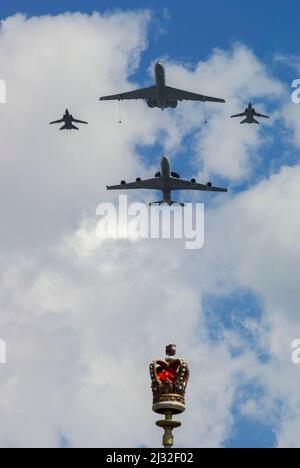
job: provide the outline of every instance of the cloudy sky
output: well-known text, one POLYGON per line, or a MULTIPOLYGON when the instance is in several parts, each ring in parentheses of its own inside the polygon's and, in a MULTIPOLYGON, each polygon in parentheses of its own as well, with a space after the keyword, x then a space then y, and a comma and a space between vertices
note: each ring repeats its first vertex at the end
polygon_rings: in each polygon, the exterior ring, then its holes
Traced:
MULTIPOLYGON (((292 341, 300 338, 299 289, 300 257, 300 107, 291 101, 292 81, 300 77, 300 59, 297 55, 299 2, 290 0, 279 6, 270 1, 253 1, 247 14, 243 5, 192 1, 187 9, 180 0, 164 1, 113 0, 97 1, 5 1, 1 3, 0 77, 7 84, 7 104, 0 104, 0 201, 1 219, 0 242, 0 338, 7 342, 7 365, 0 365, 0 447, 159 447, 162 433, 154 426, 148 365, 152 358, 162 356, 166 343, 177 342, 178 353, 188 360, 191 370, 186 413, 180 417, 184 426, 175 433, 178 447, 299 447, 300 402, 299 385, 300 366, 291 363, 292 341), (106 191, 105 185, 147 176, 157 171, 162 154, 167 154, 182 176, 229 186, 227 195, 199 194, 196 199, 205 203, 205 247, 198 251, 185 251, 182 241, 152 240, 100 240, 96 232, 98 203, 117 201, 117 195, 106 191), (227 99, 226 105, 208 105, 208 124, 204 126, 202 105, 186 103, 170 111, 149 110, 143 102, 132 102, 122 105, 123 125, 118 125, 118 104, 98 102, 100 96, 152 84, 154 62, 158 59, 164 60, 170 85, 227 99), (259 111, 273 116, 259 126, 242 126, 228 116, 241 111, 251 99, 259 111), (75 133, 60 132, 47 122, 59 118, 66 107, 90 124, 75 133)), ((130 194, 133 201, 145 200, 145 194, 130 194)))

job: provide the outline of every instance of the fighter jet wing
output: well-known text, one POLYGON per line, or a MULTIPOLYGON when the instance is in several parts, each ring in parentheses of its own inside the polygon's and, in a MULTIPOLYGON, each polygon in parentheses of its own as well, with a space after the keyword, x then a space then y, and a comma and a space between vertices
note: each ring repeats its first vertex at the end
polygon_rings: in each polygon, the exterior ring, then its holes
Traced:
POLYGON ((255 112, 254 115, 257 117, 261 118, 265 118, 269 119, 271 117, 261 114, 255 112))
POLYGON ((225 103, 225 100, 223 99, 211 97, 194 93, 166 86, 165 88, 167 95, 168 98, 173 100, 181 101, 185 100, 192 101, 201 101, 212 102, 225 103))
POLYGON ((120 190, 141 189, 145 189, 160 190, 162 186, 162 184, 159 178, 152 178, 154 179, 143 180, 131 183, 124 183, 120 185, 112 186, 107 186, 107 190, 120 190))
POLYGON ((233 118, 242 117, 246 115, 246 112, 238 114, 235 115, 232 115, 231 118, 233 118))
POLYGON ((228 192, 228 189, 221 188, 215 187, 210 184, 205 185, 203 184, 195 183, 187 181, 180 179, 172 179, 171 184, 171 190, 188 190, 203 191, 224 192, 228 192))
POLYGON ((55 124, 62 123, 66 120, 63 119, 61 119, 56 121, 50 122, 50 125, 55 124))
POLYGON ((100 101, 113 100, 131 100, 148 99, 155 98, 157 89, 155 85, 151 87, 145 88, 125 93, 109 96, 102 97, 101 96, 100 101))
POLYGON ((84 124, 88 124, 88 122, 82 121, 77 119, 73 119, 73 122, 78 123, 84 124))

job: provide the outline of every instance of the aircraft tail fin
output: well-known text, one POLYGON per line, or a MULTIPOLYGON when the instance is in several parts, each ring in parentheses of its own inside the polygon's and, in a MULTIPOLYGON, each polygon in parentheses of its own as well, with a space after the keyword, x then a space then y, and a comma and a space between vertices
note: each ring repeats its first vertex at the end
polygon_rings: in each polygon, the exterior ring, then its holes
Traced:
POLYGON ((247 122, 247 118, 245 119, 240 123, 242 124, 246 124, 247 122))
POLYGON ((255 119, 253 119, 253 123, 260 125, 260 122, 255 119))
POLYGON ((65 125, 61 127, 60 130, 64 130, 67 129, 67 126, 65 125))

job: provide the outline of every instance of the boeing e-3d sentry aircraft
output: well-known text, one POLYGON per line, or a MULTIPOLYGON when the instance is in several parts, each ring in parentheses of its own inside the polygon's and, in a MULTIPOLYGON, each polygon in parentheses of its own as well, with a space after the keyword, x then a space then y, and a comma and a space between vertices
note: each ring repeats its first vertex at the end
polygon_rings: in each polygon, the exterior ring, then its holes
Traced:
POLYGON ((255 117, 261 118, 265 118, 269 119, 271 117, 257 113, 255 109, 253 108, 252 103, 249 103, 248 107, 246 108, 244 113, 239 114, 231 116, 231 118, 242 117, 246 116, 245 117, 247 118, 240 123, 243 124, 259 124, 261 123, 254 118, 255 117))
POLYGON ((74 123, 72 122, 84 124, 88 124, 87 122, 75 119, 69 112, 67 108, 62 119, 56 121, 50 122, 50 125, 55 124, 64 123, 64 125, 59 129, 62 130, 73 130, 71 129, 79 130, 79 128, 72 124, 74 123))
POLYGON ((167 157, 162 157, 161 164, 161 171, 156 174, 154 178, 146 180, 136 179, 136 182, 131 183, 121 182, 121 185, 113 186, 107 186, 107 190, 119 190, 142 189, 158 190, 162 192, 163 196, 163 200, 158 202, 150 203, 150 205, 157 205, 168 204, 169 206, 177 204, 184 206, 184 203, 172 201, 171 195, 173 191, 184 190, 209 191, 212 192, 225 192, 229 191, 226 189, 215 187, 210 182, 205 185, 197 183, 194 178, 190 181, 186 181, 180 178, 179 174, 172 172, 170 162, 167 157))
POLYGON ((100 99, 101 101, 114 100, 138 100, 140 99, 145 100, 150 108, 159 108, 163 110, 167 108, 176 108, 178 104, 178 101, 195 101, 210 102, 225 103, 225 100, 217 98, 206 96, 170 87, 166 85, 166 78, 164 66, 158 61, 155 66, 155 73, 156 83, 154 86, 125 93, 102 97, 100 99))

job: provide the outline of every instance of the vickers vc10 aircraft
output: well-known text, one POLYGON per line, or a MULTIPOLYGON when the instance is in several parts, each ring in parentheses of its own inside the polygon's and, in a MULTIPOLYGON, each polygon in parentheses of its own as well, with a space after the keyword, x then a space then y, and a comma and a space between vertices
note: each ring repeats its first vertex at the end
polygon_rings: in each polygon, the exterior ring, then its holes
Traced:
POLYGON ((166 204, 170 206, 176 204, 180 205, 184 207, 184 203, 173 201, 171 197, 172 191, 185 190, 207 191, 214 192, 225 192, 229 191, 226 189, 215 187, 210 182, 205 185, 197 183, 194 178, 190 181, 186 181, 180 178, 179 174, 172 172, 170 162, 167 157, 162 157, 161 164, 161 172, 156 173, 155 178, 146 180, 136 179, 136 182, 131 183, 121 182, 121 185, 113 186, 107 186, 107 190, 119 190, 142 189, 158 190, 162 192, 163 196, 163 200, 149 204, 151 205, 159 205, 166 204))
POLYGON ((110 96, 101 97, 99 101, 116 100, 138 100, 140 99, 145 100, 150 108, 159 108, 163 110, 167 108, 176 108, 178 104, 178 101, 195 101, 210 102, 225 103, 225 100, 217 98, 206 96, 170 87, 166 85, 166 78, 164 66, 158 61, 155 66, 155 72, 156 84, 150 87, 129 92, 110 96))
POLYGON ((64 123, 64 125, 59 129, 62 130, 73 130, 71 129, 79 130, 79 128, 72 124, 74 123, 72 122, 84 124, 88 124, 87 122, 75 119, 69 112, 68 109, 66 109, 65 114, 62 119, 56 121, 50 122, 50 125, 55 124, 64 123))
POLYGON ((253 107, 251 102, 248 106, 243 113, 231 116, 231 118, 242 117, 246 116, 246 119, 239 123, 244 124, 259 124, 261 123, 254 118, 255 117, 261 118, 265 118, 269 119, 271 117, 257 113, 255 109, 253 107))

